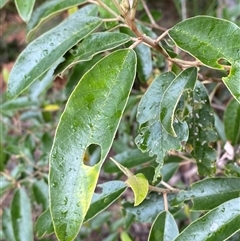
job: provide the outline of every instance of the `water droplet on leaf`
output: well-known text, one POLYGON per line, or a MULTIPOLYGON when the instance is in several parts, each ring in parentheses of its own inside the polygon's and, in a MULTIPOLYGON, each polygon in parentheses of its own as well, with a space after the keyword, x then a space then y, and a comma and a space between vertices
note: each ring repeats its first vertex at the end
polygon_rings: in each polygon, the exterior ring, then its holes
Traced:
POLYGON ((43 54, 44 56, 48 55, 48 50, 43 50, 43 54))
POLYGON ((65 206, 68 202, 68 198, 66 197, 65 196, 63 202, 64 200, 64 204, 65 206))

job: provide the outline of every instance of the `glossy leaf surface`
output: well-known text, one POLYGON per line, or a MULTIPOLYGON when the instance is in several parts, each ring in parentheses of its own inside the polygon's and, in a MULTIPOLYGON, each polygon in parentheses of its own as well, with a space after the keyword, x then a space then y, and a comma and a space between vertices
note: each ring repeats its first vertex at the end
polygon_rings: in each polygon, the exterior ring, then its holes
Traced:
POLYGON ((183 71, 172 81, 164 92, 162 98, 162 100, 160 106, 160 120, 162 125, 166 132, 170 134, 171 135, 176 137, 177 135, 173 127, 174 117, 174 113, 179 100, 184 90, 189 89, 194 89, 195 84, 197 76, 197 69, 193 67, 194 68, 189 68, 183 71))
POLYGON ((15 194, 14 195, 11 207, 11 215, 14 234, 16 241, 20 241, 25 240, 33 241, 33 232, 32 221, 31 208, 31 204, 29 199, 26 193, 25 189, 21 188, 22 189, 17 190, 15 194))
POLYGON ((5 236, 8 241, 16 241, 14 234, 12 222, 11 213, 10 209, 6 208, 4 210, 3 208, 2 221, 2 229, 5 236))
POLYGON ((52 149, 50 159, 50 206, 56 233, 60 240, 73 240, 77 234, 89 208, 98 177, 101 166, 110 148, 126 104, 135 77, 136 67, 136 57, 134 51, 130 50, 119 50, 109 55, 101 60, 85 74, 71 95, 59 122, 52 149), (99 163, 91 167, 84 164, 85 150, 92 144, 101 146, 101 157, 99 163))
POLYGON ((42 238, 44 235, 48 235, 53 233, 54 232, 53 223, 52 225, 52 220, 51 216, 50 211, 49 209, 46 209, 38 218, 35 224, 34 230, 38 238, 42 238))
POLYGON ((69 0, 67 1, 63 0, 51 0, 44 3, 35 10, 27 26, 27 41, 31 40, 34 35, 36 31, 40 26, 42 24, 55 15, 63 11, 72 7, 77 6, 86 2, 86 0, 69 0))
POLYGON ((200 241, 206 240, 209 241, 220 241, 225 240, 240 229, 239 222, 240 224, 240 199, 239 197, 226 202, 212 210, 200 218, 193 222, 185 229, 183 231, 174 241, 193 241, 191 240, 200 241))
POLYGON ((217 134, 214 128, 215 119, 214 118, 214 113, 209 102, 208 93, 206 89, 201 82, 198 81, 195 88, 193 92, 190 92, 188 98, 189 104, 192 108, 186 120, 188 124, 189 128, 189 138, 187 144, 191 149, 191 155, 196 159, 199 173, 201 176, 213 175, 215 172, 216 151, 210 146, 210 142, 214 142, 217 141, 217 134))
POLYGON ((164 210, 164 203, 162 195, 158 195, 157 193, 150 193, 148 196, 140 205, 136 206, 135 206, 131 203, 126 203, 123 205, 127 213, 130 213, 134 215, 137 222, 144 223, 153 223, 158 214, 164 210))
POLYGON ((191 185, 191 190, 187 191, 181 191, 172 202, 173 205, 179 204, 186 200, 193 200, 193 205, 192 210, 209 210, 216 207, 221 204, 227 201, 235 198, 239 196, 240 188, 240 178, 210 178, 195 183, 191 185))
POLYGON ((147 82, 151 75, 153 66, 152 61, 151 51, 150 47, 147 46, 143 44, 139 44, 135 49, 138 59, 138 63, 137 68, 138 78, 143 82, 147 82))
POLYGON ((138 173, 138 174, 128 177, 127 181, 126 179, 126 184, 133 190, 134 194, 134 206, 138 206, 146 197, 148 193, 148 189, 149 185, 148 186, 148 181, 145 176, 141 173, 138 173))
POLYGON ((179 23, 172 28, 169 32, 170 37, 174 40, 179 47, 188 52, 194 56, 198 59, 204 64, 210 67, 218 69, 223 69, 219 62, 222 58, 226 60, 231 64, 231 70, 229 76, 222 78, 225 84, 235 98, 240 102, 240 78, 239 80, 240 72, 240 29, 237 25, 233 23, 228 21, 207 16, 196 16, 198 17, 191 18, 179 23))
POLYGON ((100 212, 104 210, 112 203, 117 199, 118 199, 121 194, 125 191, 127 187, 125 183, 121 181, 110 181, 103 184, 98 185, 97 187, 102 189, 101 192, 102 193, 94 193, 91 203, 90 207, 86 215, 84 222, 88 221, 100 212))
POLYGON ((35 197, 37 203, 41 205, 42 205, 42 210, 46 210, 47 209, 49 204, 48 201, 48 186, 43 180, 39 180, 35 182, 34 182, 32 186, 33 193, 35 197))
MULTIPOLYGON (((100 5, 99 8, 99 14, 101 18, 106 19, 110 18, 110 19, 114 17, 115 16, 106 9, 100 5)), ((109 0, 102 0, 103 3, 115 12, 118 13, 118 10, 114 2, 115 1, 109 0)), ((116 21, 108 21, 110 22, 105 22, 105 25, 106 29, 109 29, 117 25, 119 23, 116 21)))
MULTIPOLYGON (((155 158, 149 158, 149 156, 147 153, 143 153, 138 149, 129 149, 131 150, 127 150, 114 156, 113 159, 117 161, 123 166, 129 168, 134 167, 139 165, 153 160, 155 158)), ((104 171, 108 173, 112 173, 117 172, 119 171, 118 167, 112 162, 109 159, 104 165, 104 171)))
POLYGON ((98 33, 95 33, 91 34, 87 37, 79 44, 68 52, 64 57, 66 58, 66 61, 59 65, 59 66, 56 71, 57 73, 62 72, 63 72, 68 68, 82 61, 87 61, 92 59, 94 55, 98 54, 105 51, 110 50, 119 46, 129 41, 130 41, 130 36, 127 35, 122 33, 112 32, 102 32, 98 33))
MULTIPOLYGON (((139 133, 135 140, 138 147, 142 152, 149 152, 149 156, 158 155, 156 160, 159 164, 159 169, 162 167, 164 158, 167 151, 174 149, 181 149, 181 141, 186 141, 188 137, 188 128, 186 123, 176 122, 173 125, 177 135, 177 137, 168 134, 163 128, 159 120, 160 112, 160 104, 164 93, 168 87, 175 78, 175 76, 172 72, 168 72, 161 75, 156 78, 152 83, 142 98, 139 104, 137 115, 137 119, 140 125, 139 133)), ((158 175, 160 173, 155 173, 158 175)))
POLYGON ((27 0, 29 1, 21 0, 15 0, 15 3, 19 14, 22 19, 26 22, 28 22, 31 16, 32 12, 35 2, 35 0, 27 0))
MULTIPOLYGON (((121 194, 125 191, 127 187, 125 183, 121 181, 113 181, 102 184, 100 184, 96 187, 101 189, 101 193, 94 193, 91 203, 91 204, 85 217, 84 222, 88 221, 94 217, 99 213, 103 211, 113 202, 117 199, 118 199, 121 194)), ((39 239, 40 238, 42 237, 46 234, 50 234, 54 232, 50 211, 51 210, 47 209, 39 216, 35 225, 35 231, 39 239)))
POLYGON ((230 141, 232 145, 240 144, 240 103, 239 103, 233 99, 229 102, 229 103, 224 113, 224 125, 226 136, 228 141, 230 141))
POLYGON ((9 77, 8 88, 8 94, 11 99, 17 96, 24 90, 34 81, 38 78, 54 65, 55 62, 60 58, 74 45, 89 34, 100 25, 102 21, 99 18, 93 17, 82 16, 82 11, 80 10, 72 15, 62 23, 56 27, 46 33, 28 45, 26 49, 21 53, 16 62, 11 72, 9 77))
POLYGON ((178 227, 173 217, 170 212, 166 211, 162 211, 157 217, 152 225, 151 229, 149 234, 148 241, 173 241, 178 235, 179 234, 178 227))

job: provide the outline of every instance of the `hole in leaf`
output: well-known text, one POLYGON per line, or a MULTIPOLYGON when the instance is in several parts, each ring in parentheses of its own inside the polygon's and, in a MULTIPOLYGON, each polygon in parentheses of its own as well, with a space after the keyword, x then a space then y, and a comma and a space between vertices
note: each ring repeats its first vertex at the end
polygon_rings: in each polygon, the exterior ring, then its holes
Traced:
POLYGON ((99 162, 100 161, 101 153, 101 147, 99 145, 95 144, 92 144, 88 146, 85 152, 84 159, 83 161, 85 165, 93 167, 91 166, 93 166, 99 162))
POLYGON ((103 188, 101 186, 97 185, 94 192, 98 194, 101 194, 103 190, 103 188))
POLYGON ((220 60, 219 58, 217 62, 219 63, 217 64, 230 66, 232 65, 228 62, 229 61, 224 58, 220 58, 220 60))

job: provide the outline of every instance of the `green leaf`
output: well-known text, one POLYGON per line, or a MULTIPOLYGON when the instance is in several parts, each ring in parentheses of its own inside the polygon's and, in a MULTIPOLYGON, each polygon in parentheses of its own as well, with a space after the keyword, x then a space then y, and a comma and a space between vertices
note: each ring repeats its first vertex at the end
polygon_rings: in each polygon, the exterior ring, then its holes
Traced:
POLYGON ((240 177, 240 166, 239 166, 234 163, 230 163, 226 165, 225 166, 225 174, 228 176, 240 177))
POLYGON ((117 240, 119 234, 116 232, 117 233, 113 233, 107 236, 108 237, 102 240, 104 241, 113 241, 117 240))
POLYGON ((163 127, 166 131, 168 133, 173 136, 177 137, 177 135, 173 127, 174 117, 174 113, 177 105, 182 94, 184 90, 189 89, 194 89, 197 77, 197 68, 193 67, 185 70, 180 73, 170 84, 164 92, 162 98, 162 100, 160 106, 160 120, 163 127))
POLYGON ((126 184, 133 190, 134 194, 134 206, 138 206, 146 197, 148 193, 148 188, 149 186, 148 181, 145 176, 141 173, 138 173, 138 174, 128 177, 127 181, 126 179, 126 184))
POLYGON ((225 133, 224 125, 223 122, 216 113, 214 113, 215 121, 214 125, 218 134, 219 139, 223 141, 225 143, 227 140, 225 133))
POLYGON ((31 16, 32 12, 35 2, 35 0, 27 0, 29 1, 21 0, 15 0, 15 4, 17 9, 20 16, 23 20, 23 21, 28 22, 31 16))
POLYGON ((157 155, 156 161, 159 165, 156 171, 156 176, 158 176, 164 160, 167 151, 175 149, 181 149, 181 141, 186 141, 188 137, 188 128, 186 122, 182 123, 176 120, 173 125, 177 135, 177 137, 168 134, 163 128, 159 120, 160 112, 160 105, 164 92, 175 78, 175 75, 171 72, 167 72, 157 77, 152 83, 142 98, 139 104, 137 116, 137 120, 140 125, 139 133, 135 140, 138 147, 142 152, 149 152, 149 156, 157 155))
POLYGON ((97 230, 95 229, 99 229, 103 227, 104 223, 108 222, 110 218, 112 215, 113 214, 109 211, 105 211, 100 213, 92 220, 91 221, 91 225, 90 223, 91 228, 97 230))
POLYGON ((11 207, 11 215, 13 228, 16 241, 20 241, 25 240, 33 241, 33 233, 32 222, 31 205, 30 201, 28 197, 24 188, 20 188, 22 189, 18 189, 14 195, 11 207))
POLYGON ((234 99, 232 99, 228 104, 226 109, 224 113, 224 119, 223 117, 225 131, 228 141, 230 141, 233 146, 237 144, 240 144, 240 103, 239 103, 234 99))
POLYGON ((187 191, 181 191, 172 202, 172 205, 177 205, 184 201, 192 199, 193 205, 192 210, 210 210, 227 201, 235 198, 239 197, 240 189, 240 178, 227 178, 211 178, 200 181, 195 183, 191 185, 191 190, 187 191))
POLYGON ((210 241, 220 241, 225 240, 239 230, 240 230, 240 226, 238 225, 240 222, 240 199, 239 197, 226 202, 212 210, 200 218, 193 222, 185 229, 180 234, 174 241, 201 241, 205 240, 210 241))
POLYGON ((54 72, 56 68, 59 64, 60 63, 64 61, 64 59, 63 57, 56 61, 55 63, 49 70, 42 75, 30 86, 29 91, 30 92, 29 95, 31 100, 38 100, 40 94, 41 94, 49 88, 54 79, 54 72))
POLYGON ((123 241, 132 241, 132 240, 129 235, 126 231, 122 231, 120 235, 120 240, 123 241))
MULTIPOLYGON (((152 55, 150 47, 147 46, 143 44, 138 44, 134 49, 137 55, 138 60, 137 69, 137 74, 139 79, 143 82, 147 82, 151 76, 152 71, 153 67, 152 55)), ((137 23, 137 26, 140 31, 154 39, 157 38, 156 34, 149 28, 140 23, 137 23)), ((136 35, 128 28, 121 28, 121 31, 129 35, 130 36, 135 37, 136 35)))
POLYGON ((35 35, 36 31, 40 26, 41 25, 55 15, 69 8, 82 4, 86 3, 86 0, 67 0, 69 1, 61 0, 49 0, 51 1, 47 1, 44 3, 34 11, 32 16, 27 26, 27 41, 30 41, 33 37, 35 35))
POLYGON ((143 44, 139 44, 139 45, 134 48, 134 49, 136 52, 138 60, 137 69, 138 78, 143 82, 147 82, 151 75, 153 66, 152 61, 152 55, 150 47, 147 46, 143 44))
POLYGON ((135 173, 135 174, 142 173, 148 181, 149 184, 153 184, 153 180, 155 173, 155 167, 151 166, 147 165, 149 166, 146 166, 142 168, 137 169, 135 173))
MULTIPOLYGON (((164 210, 164 203, 162 195, 160 195, 156 193, 150 193, 147 197, 140 205, 136 206, 135 206, 131 203, 124 203, 123 206, 126 212, 126 213, 130 213, 134 215, 135 215, 135 219, 137 222, 144 223, 153 223, 158 214, 164 210)), ((168 197, 170 196, 169 194, 168 197)))
POLYGON ((2 222, 2 226, 3 232, 5 236, 8 241, 16 241, 14 234, 11 215, 10 209, 6 208, 4 210, 3 208, 2 222))
POLYGON ((54 231, 52 220, 49 208, 48 208, 39 216, 35 224, 34 229, 35 232, 37 237, 40 238, 41 238, 45 235, 48 235, 53 233, 54 231))
POLYGON ((152 225, 151 229, 149 234, 148 241, 173 241, 178 235, 179 234, 178 227, 173 216, 172 216, 170 212, 166 211, 162 211, 157 217, 152 225))
POLYGON ((68 68, 82 61, 87 61, 92 59, 95 55, 105 51, 113 49, 129 41, 130 41, 130 36, 127 35, 122 33, 112 32, 101 32, 99 33, 95 33, 91 34, 87 37, 79 44, 68 52, 64 57, 65 57, 66 61, 59 65, 59 66, 56 71, 56 74, 63 72, 68 68))
MULTIPOLYGON (((129 149, 131 150, 127 150, 114 156, 113 159, 117 161, 123 166, 127 168, 131 168, 142 164, 154 160, 148 157, 150 156, 146 153, 142 153, 139 149, 129 149)), ((112 162, 111 161, 107 161, 104 165, 104 171, 108 173, 112 173, 117 172, 119 171, 118 167, 112 162)))
POLYGON ((35 198, 37 202, 37 203, 42 205, 42 209, 45 210, 47 209, 49 204, 48 201, 48 185, 42 180, 38 180, 37 182, 36 180, 32 186, 33 191, 35 198))
POLYGON ((65 110, 62 115, 56 133, 50 157, 50 208, 56 233, 59 239, 67 241, 73 240, 77 234, 89 208, 100 170, 103 162, 110 148, 126 104, 135 77, 136 69, 136 57, 133 50, 119 50, 109 55, 101 60, 86 73, 80 81, 71 95, 66 106, 65 110), (101 157, 99 163, 91 167, 83 163, 86 148, 92 144, 101 146, 101 157))
POLYGON ((4 7, 4 5, 10 0, 1 0, 0 3, 0 9, 4 7))
POLYGON ((108 182, 103 184, 99 184, 97 187, 102 189, 101 193, 94 193, 91 203, 90 207, 85 217, 84 222, 85 222, 91 219, 95 216, 100 212, 104 210, 117 199, 118 199, 123 192, 125 192, 126 188, 127 188, 124 182, 120 181, 110 181, 108 182))
POLYGON ((201 82, 198 81, 195 88, 193 92, 188 93, 188 98, 189 104, 192 108, 186 120, 188 124, 189 128, 189 138, 187 144, 191 149, 191 155, 197 160, 198 171, 201 176, 213 175, 215 172, 215 168, 216 152, 208 143, 217 141, 217 134, 214 128, 215 119, 214 117, 214 113, 209 102, 208 93, 206 89, 201 82))
POLYGON ((102 58, 103 57, 99 55, 95 55, 92 60, 84 62, 81 62, 79 63, 73 68, 72 73, 69 74, 69 78, 67 84, 65 88, 65 93, 68 97, 70 95, 77 84, 78 82, 86 72, 102 58))
POLYGON ((179 164, 177 163, 165 163, 162 168, 162 171, 161 172, 163 181, 168 182, 170 179, 175 173, 178 169, 179 168, 179 164))
POLYGON ((14 187, 14 179, 11 181, 9 180, 1 174, 0 179, 0 184, 1 182, 0 189, 0 196, 1 196, 6 192, 9 190, 14 187))
POLYGON ((16 62, 10 74, 8 84, 8 94, 10 98, 14 98, 20 94, 24 90, 34 81, 38 78, 54 65, 55 62, 64 55, 64 53, 78 42, 89 34, 103 22, 98 18, 94 17, 82 16, 82 11, 80 10, 72 15, 62 23, 53 29, 49 31, 28 45, 26 49, 21 53, 16 62))
POLYGON ((194 56, 198 59, 204 64, 210 67, 217 69, 223 69, 223 66, 219 65, 219 60, 224 59, 228 61, 231 65, 231 70, 229 76, 223 78, 223 81, 232 94, 239 103, 240 101, 240 81, 239 77, 240 73, 240 40, 240 29, 237 25, 233 23, 228 21, 207 16, 196 16, 198 17, 191 18, 179 23, 172 28, 169 32, 170 37, 172 38, 179 47, 188 52, 194 56))
MULTIPOLYGON (((106 9, 104 8, 100 5, 99 6, 99 14, 101 18, 105 19, 110 18, 110 19, 114 17, 116 17, 106 9)), ((102 2, 106 5, 112 10, 116 13, 118 13, 119 12, 116 6, 112 0, 102 0, 102 2)), ((107 29, 112 28, 118 24, 118 21, 106 21, 105 24, 105 28, 107 29)))
POLYGON ((21 110, 27 108, 32 107, 37 105, 37 102, 29 100, 29 98, 25 96, 21 97, 19 97, 13 100, 7 101, 3 103, 0 107, 1 110, 0 111, 6 112, 10 111, 11 112, 18 110, 21 110))

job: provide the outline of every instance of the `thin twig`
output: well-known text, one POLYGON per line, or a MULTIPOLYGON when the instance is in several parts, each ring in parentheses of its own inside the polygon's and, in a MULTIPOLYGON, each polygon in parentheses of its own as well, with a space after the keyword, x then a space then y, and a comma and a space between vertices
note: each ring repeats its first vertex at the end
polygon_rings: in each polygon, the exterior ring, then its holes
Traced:
MULTIPOLYGON (((172 155, 177 156, 188 162, 193 163, 194 163, 194 160, 185 156, 183 153, 176 151, 169 151, 169 155, 172 155)), ((180 164, 181 166, 181 163, 180 164)))
MULTIPOLYGON (((95 0, 95 1, 95 3, 96 2, 110 13, 121 21, 125 21, 124 20, 120 15, 119 17, 119 14, 114 11, 110 8, 104 3, 100 0, 95 0)), ((92 1, 90 2, 94 2, 94 1, 92 1)))
POLYGON ((149 9, 144 0, 141 0, 143 6, 145 10, 150 21, 152 25, 156 25, 156 23, 149 9))
POLYGON ((129 26, 125 24, 122 23, 122 24, 117 25, 113 27, 110 29, 107 30, 110 31, 110 32, 115 30, 116 29, 121 28, 119 27, 124 27, 129 28, 129 26))
POLYGON ((167 193, 163 193, 164 207, 165 211, 168 211, 168 206, 167 193))
POLYGON ((180 191, 180 189, 176 189, 174 188, 170 189, 160 188, 155 186, 149 185, 149 191, 152 191, 160 193, 179 193, 180 191))
POLYGON ((110 18, 108 19, 103 19, 103 22, 111 22, 118 21, 120 19, 118 18, 110 18))
POLYGON ((181 6, 182 20, 188 19, 187 18, 187 13, 186 0, 181 0, 181 6))
POLYGON ((219 104, 211 103, 211 106, 216 109, 223 111, 225 111, 226 108, 223 106, 217 105, 219 104))
POLYGON ((170 186, 170 185, 163 181, 161 181, 161 184, 167 188, 171 190, 174 190, 174 188, 170 186))
POLYGON ((157 44, 160 40, 161 40, 168 34, 168 30, 167 30, 162 34, 155 40, 157 44))
POLYGON ((158 25, 158 24, 147 23, 147 22, 139 20, 138 18, 136 21, 145 25, 149 27, 157 29, 164 32, 168 30, 167 29, 158 25))
POLYGON ((142 43, 142 39, 137 39, 130 47, 129 45, 129 49, 133 49, 141 43, 142 43))

